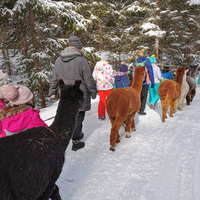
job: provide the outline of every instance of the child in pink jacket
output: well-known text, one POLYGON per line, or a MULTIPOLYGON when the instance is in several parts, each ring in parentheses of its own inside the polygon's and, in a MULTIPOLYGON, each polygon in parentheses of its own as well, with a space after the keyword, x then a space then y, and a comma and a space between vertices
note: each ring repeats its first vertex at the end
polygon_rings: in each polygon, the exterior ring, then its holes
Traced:
MULTIPOLYGON (((7 74, 2 70, 0 70, 0 88, 4 85, 9 83, 10 81, 10 80, 7 74)), ((0 92, 0 112, 1 110, 1 109, 5 107, 6 105, 4 101, 3 97, 0 92)), ((0 122, 0 131, 1 129, 1 120, 0 122)))
POLYGON ((24 86, 5 85, 0 88, 0 92, 2 95, 4 99, 8 100, 11 105, 3 108, 0 112, 0 119, 2 123, 2 126, 0 130, 0 138, 2 137, 6 137, 6 133, 5 130, 11 133, 17 133, 23 130, 41 126, 47 127, 47 124, 41 119, 39 114, 40 112, 39 110, 35 110, 31 100, 32 100, 33 96, 32 92, 26 87, 24 86))

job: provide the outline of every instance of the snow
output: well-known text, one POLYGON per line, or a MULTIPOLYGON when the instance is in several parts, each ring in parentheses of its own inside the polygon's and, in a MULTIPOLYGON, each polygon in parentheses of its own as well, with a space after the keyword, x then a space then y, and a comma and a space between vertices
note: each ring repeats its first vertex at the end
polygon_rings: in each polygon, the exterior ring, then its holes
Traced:
MULTIPOLYGON (((116 144, 115 153, 109 150, 110 145, 109 140, 111 126, 108 117, 103 121, 99 121, 97 114, 99 98, 92 100, 92 109, 86 113, 83 130, 85 136, 82 140, 86 143, 86 147, 75 152, 71 150, 72 144, 70 143, 66 151, 65 162, 62 172, 57 182, 63 200, 154 200, 198 200, 200 196, 200 192, 199 188, 200 182, 200 140, 199 121, 200 99, 200 87, 197 85, 197 93, 191 105, 187 106, 184 100, 183 111, 177 111, 173 118, 168 116, 165 122, 161 122, 162 110, 160 100, 153 111, 146 104, 146 117, 136 114, 135 119, 136 127, 136 131, 131 133, 131 138, 125 138, 123 126, 120 130, 121 142, 116 144)), ((41 109, 41 116, 44 120, 55 115, 58 103, 57 101, 50 107, 41 109)), ((50 125, 53 120, 45 121, 50 125)))

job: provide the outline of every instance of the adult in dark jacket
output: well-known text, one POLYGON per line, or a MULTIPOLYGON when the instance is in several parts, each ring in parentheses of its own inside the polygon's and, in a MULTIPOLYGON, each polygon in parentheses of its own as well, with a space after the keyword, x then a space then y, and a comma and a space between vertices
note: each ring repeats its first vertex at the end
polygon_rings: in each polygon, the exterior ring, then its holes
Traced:
POLYGON ((120 67, 120 71, 118 73, 115 78, 114 85, 114 87, 115 89, 120 88, 130 87, 131 85, 130 86, 130 81, 128 76, 127 73, 128 69, 127 65, 122 64, 120 67))
POLYGON ((79 111, 77 118, 77 122, 73 137, 72 138, 72 150, 76 151, 77 150, 84 147, 85 143, 81 141, 84 135, 82 132, 83 122, 85 116, 85 112, 91 109, 91 98, 95 100, 97 92, 96 84, 91 74, 90 68, 86 60, 83 56, 81 52, 82 46, 81 42, 77 36, 72 36, 68 38, 69 46, 62 51, 60 56, 57 59, 55 63, 50 81, 50 85, 49 94, 51 98, 55 98, 57 94, 57 87, 58 89, 57 81, 62 78, 66 85, 73 85, 76 80, 82 80, 80 88, 84 93, 84 102, 82 107, 79 111))
MULTIPOLYGON (((144 112, 146 104, 147 97, 148 93, 149 84, 151 81, 151 87, 153 88, 155 84, 154 82, 154 78, 153 69, 151 64, 148 60, 146 55, 147 53, 145 49, 143 49, 139 51, 137 60, 135 61, 138 62, 145 62, 146 68, 146 78, 143 83, 142 87, 141 96, 140 94, 141 103, 141 107, 138 113, 141 115, 146 115, 146 113, 144 112)), ((134 71, 133 70, 132 68, 132 75, 134 71)))

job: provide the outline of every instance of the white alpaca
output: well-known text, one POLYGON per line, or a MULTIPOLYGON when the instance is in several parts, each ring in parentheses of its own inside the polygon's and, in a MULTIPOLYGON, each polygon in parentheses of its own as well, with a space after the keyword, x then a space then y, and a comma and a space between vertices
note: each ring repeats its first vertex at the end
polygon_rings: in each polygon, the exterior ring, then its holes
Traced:
POLYGON ((189 86, 186 80, 186 75, 189 69, 184 71, 186 72, 185 73, 183 77, 181 88, 181 94, 178 100, 178 110, 182 111, 183 107, 183 102, 186 97, 187 94, 189 90, 189 86))

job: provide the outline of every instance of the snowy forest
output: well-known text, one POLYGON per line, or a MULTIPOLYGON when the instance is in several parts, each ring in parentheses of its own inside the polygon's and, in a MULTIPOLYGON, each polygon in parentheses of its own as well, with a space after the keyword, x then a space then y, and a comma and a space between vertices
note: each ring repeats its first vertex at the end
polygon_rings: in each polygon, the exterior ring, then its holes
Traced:
POLYGON ((0 68, 8 73, 9 76, 13 75, 20 77, 18 83, 28 86, 34 94, 34 104, 39 108, 43 108, 47 106, 50 99, 48 95, 49 85, 49 81, 54 63, 61 50, 68 46, 68 39, 71 35, 75 35, 79 37, 83 44, 83 49, 82 53, 89 63, 92 72, 96 62, 100 59, 100 52, 107 51, 110 56, 110 62, 115 70, 118 71, 121 59, 126 59, 127 63, 131 66, 132 62, 136 59, 138 51, 142 48, 148 49, 148 56, 155 54, 158 66, 162 67, 164 63, 168 63, 172 66, 180 66, 187 63, 191 64, 199 62, 200 58, 200 4, 194 4, 187 0, 126 0, 70 0, 66 1, 50 0, 1 0, 0 5, 0 44, 1 48, 0 59, 0 68))

